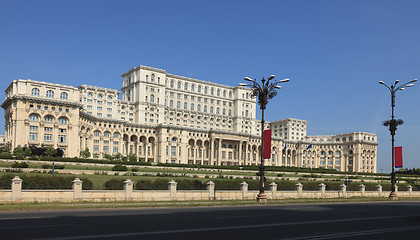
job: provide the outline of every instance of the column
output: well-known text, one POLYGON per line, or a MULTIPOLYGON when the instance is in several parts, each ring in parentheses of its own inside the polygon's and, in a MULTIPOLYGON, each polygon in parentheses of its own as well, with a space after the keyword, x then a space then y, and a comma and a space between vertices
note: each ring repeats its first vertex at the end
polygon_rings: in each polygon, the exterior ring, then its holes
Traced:
POLYGON ((17 176, 15 176, 12 180, 11 191, 12 189, 12 197, 11 201, 20 200, 22 199, 22 181, 24 181, 17 176))
POLYGON ((72 182, 73 195, 73 199, 82 199, 82 186, 83 180, 82 182, 79 178, 75 178, 72 182))

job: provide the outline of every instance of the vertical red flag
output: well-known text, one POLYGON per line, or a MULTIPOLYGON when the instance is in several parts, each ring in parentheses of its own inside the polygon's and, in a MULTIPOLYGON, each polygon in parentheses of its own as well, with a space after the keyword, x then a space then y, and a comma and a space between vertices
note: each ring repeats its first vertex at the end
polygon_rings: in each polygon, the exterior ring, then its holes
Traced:
POLYGON ((402 157, 402 148, 401 146, 399 147, 394 147, 395 161, 395 168, 401 168, 403 166, 402 157))
POLYGON ((271 134, 272 130, 270 129, 266 130, 264 130, 264 151, 263 158, 266 159, 270 159, 271 157, 271 134))

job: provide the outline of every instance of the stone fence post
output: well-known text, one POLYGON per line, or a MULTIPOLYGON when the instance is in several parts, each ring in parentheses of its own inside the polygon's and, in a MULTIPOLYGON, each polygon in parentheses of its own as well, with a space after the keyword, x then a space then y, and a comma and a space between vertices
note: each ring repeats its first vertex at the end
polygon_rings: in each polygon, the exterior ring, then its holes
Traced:
POLYGON ((382 187, 379 183, 376 187, 376 190, 381 197, 382 195, 382 187))
POLYGON ((122 183, 124 183, 124 187, 126 198, 126 200, 132 200, 133 198, 133 182, 129 179, 127 179, 127 180, 122 183))
POLYGON ((246 182, 242 182, 240 185, 240 189, 242 193, 242 197, 243 199, 247 199, 248 197, 248 184, 246 182))
POLYGON ((19 176, 15 176, 12 180, 11 188, 12 192, 12 201, 21 200, 22 198, 22 181, 23 181, 19 176))
POLYGON ((318 186, 318 189, 321 193, 321 197, 325 197, 326 185, 324 183, 320 183, 318 186))
POLYGON ((396 185, 395 188, 395 192, 398 193, 398 185, 396 185))
POLYGON ((72 182, 73 195, 73 199, 82 199, 82 186, 83 180, 82 182, 79 178, 75 178, 72 182))
POLYGON ((347 196, 346 190, 346 186, 345 184, 341 184, 339 190, 340 195, 341 193, 341 197, 342 197, 346 198, 347 196))
POLYGON ((177 186, 177 182, 176 182, 173 180, 172 180, 168 182, 168 189, 170 192, 170 197, 171 199, 175 199, 176 197, 177 186))
POLYGON ((410 196, 412 193, 412 186, 410 185, 409 184, 406 188, 407 191, 410 196))
POLYGON ((215 186, 214 182, 210 181, 206 183, 207 190, 209 191, 209 199, 215 199, 213 200, 217 199, 215 197, 215 186))
POLYGON ((358 186, 359 191, 361 192, 361 196, 365 196, 365 185, 361 184, 358 186))
POLYGON ((272 197, 274 200, 277 196, 277 184, 274 182, 273 182, 269 184, 271 193, 272 193, 272 197))
POLYGON ((298 194, 298 198, 301 198, 302 196, 303 186, 300 182, 295 185, 296 186, 296 190, 298 194))

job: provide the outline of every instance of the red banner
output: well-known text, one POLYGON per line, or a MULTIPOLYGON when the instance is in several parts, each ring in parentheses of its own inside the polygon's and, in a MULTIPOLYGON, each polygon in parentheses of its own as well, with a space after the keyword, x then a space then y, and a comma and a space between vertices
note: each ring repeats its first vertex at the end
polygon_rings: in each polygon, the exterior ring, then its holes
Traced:
POLYGON ((266 130, 264 130, 264 147, 263 158, 266 159, 270 159, 271 157, 271 134, 272 130, 270 129, 266 130))
POLYGON ((394 147, 395 161, 395 168, 399 168, 403 167, 402 156, 402 148, 401 146, 399 147, 394 147))

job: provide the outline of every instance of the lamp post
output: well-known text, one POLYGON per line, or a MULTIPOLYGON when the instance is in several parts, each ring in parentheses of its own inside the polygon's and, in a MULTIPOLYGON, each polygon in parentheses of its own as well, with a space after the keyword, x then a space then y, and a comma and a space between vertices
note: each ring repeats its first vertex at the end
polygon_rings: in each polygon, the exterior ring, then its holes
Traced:
POLYGON ((392 200, 397 200, 398 198, 397 194, 395 190, 396 183, 395 174, 395 158, 394 139, 395 133, 398 125, 401 125, 405 122, 401 119, 395 120, 394 115, 395 99, 395 95, 396 91, 400 90, 404 90, 407 87, 411 87, 415 84, 412 84, 418 80, 416 79, 413 80, 404 84, 397 85, 399 82, 399 80, 396 80, 395 83, 388 86, 382 81, 379 82, 379 84, 383 85, 389 89, 391 94, 391 105, 392 111, 391 120, 387 120, 382 123, 382 125, 388 127, 389 125, 389 130, 392 137, 392 163, 391 182, 392 186, 390 196, 389 194, 389 199, 392 200))
POLYGON ((248 77, 245 77, 244 80, 248 81, 248 84, 244 83, 240 83, 239 86, 243 86, 252 88, 251 97, 258 97, 258 103, 262 112, 261 129, 261 161, 259 169, 260 177, 260 186, 259 193, 257 196, 257 203, 267 203, 267 197, 264 191, 264 169, 265 171, 264 162, 264 111, 268 102, 268 100, 274 98, 277 94, 276 89, 281 89, 281 86, 277 85, 280 83, 289 82, 290 80, 288 78, 270 83, 275 77, 273 74, 267 80, 263 77, 262 81, 261 79, 262 84, 257 83, 256 79, 252 79, 248 77))

